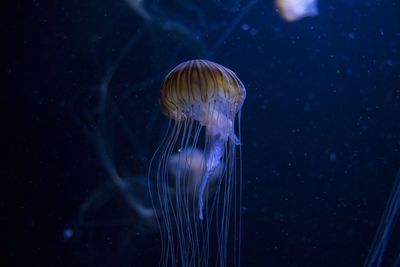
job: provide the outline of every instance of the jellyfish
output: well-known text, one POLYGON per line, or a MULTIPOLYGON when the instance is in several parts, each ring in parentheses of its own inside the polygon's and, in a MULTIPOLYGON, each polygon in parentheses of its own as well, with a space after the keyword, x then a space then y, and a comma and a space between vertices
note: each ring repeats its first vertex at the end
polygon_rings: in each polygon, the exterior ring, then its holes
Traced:
POLYGON ((318 15, 319 11, 317 5, 317 0, 275 0, 275 6, 278 13, 283 19, 289 22, 293 22, 301 19, 305 17, 309 17, 318 15))
POLYGON ((241 110, 246 94, 243 84, 233 71, 219 64, 205 60, 189 60, 178 65, 167 75, 162 83, 159 100, 161 110, 170 120, 166 136, 157 150, 149 167, 149 184, 152 201, 161 233, 162 249, 160 266, 206 266, 210 265, 227 266, 228 253, 232 252, 234 257, 228 257, 234 267, 240 260, 240 237, 241 219, 240 215, 241 197, 241 181, 240 118, 241 110))

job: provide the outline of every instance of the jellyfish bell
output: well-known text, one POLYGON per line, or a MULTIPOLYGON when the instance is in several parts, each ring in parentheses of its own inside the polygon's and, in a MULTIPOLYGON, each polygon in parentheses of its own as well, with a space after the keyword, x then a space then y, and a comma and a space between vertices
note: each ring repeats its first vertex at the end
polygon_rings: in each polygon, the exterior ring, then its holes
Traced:
POLYGON ((317 0, 275 0, 275 6, 278 13, 283 19, 289 22, 293 22, 301 19, 305 17, 309 17, 318 15, 319 13, 317 5, 317 0))
POLYGON ((240 109, 245 98, 245 88, 234 72, 216 63, 205 60, 191 60, 180 64, 169 73, 164 80, 160 94, 160 105, 163 113, 175 121, 179 121, 191 118, 198 121, 201 125, 206 127, 208 134, 221 134, 225 140, 229 137, 234 138, 233 124, 233 120, 236 114, 240 109))
POLYGON ((246 94, 243 84, 233 71, 219 64, 205 60, 190 60, 177 65, 165 78, 161 87, 159 101, 161 110, 170 120, 166 136, 154 156, 149 169, 149 178, 150 192, 156 192, 151 196, 161 231, 162 247, 161 266, 209 266, 213 262, 218 266, 227 266, 228 258, 232 261, 232 265, 238 264, 240 236, 241 176, 241 164, 237 164, 236 159, 241 159, 240 150, 240 134, 235 134, 235 130, 240 133, 240 113, 246 94), (228 257, 228 244, 233 245, 234 258, 228 257), (210 254, 210 244, 214 240, 216 251, 210 254))

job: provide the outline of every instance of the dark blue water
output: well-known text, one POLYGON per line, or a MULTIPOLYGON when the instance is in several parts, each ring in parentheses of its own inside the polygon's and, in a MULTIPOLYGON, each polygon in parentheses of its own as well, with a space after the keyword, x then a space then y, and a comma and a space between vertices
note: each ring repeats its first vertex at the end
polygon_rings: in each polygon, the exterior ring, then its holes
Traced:
MULTIPOLYGON (((396 1, 319 1, 319 15, 292 23, 281 20, 270 1, 172 1, 145 1, 145 9, 153 18, 149 25, 123 1, 37 1, 17 2, 8 15, 5 33, 10 36, 2 70, 8 89, 4 97, 6 135, 6 159, 16 167, 4 172, 7 182, 1 203, 6 259, 14 263, 6 266, 156 266, 160 255, 158 230, 131 209, 109 177, 106 164, 111 162, 127 184, 127 191, 149 206, 145 177, 149 161, 166 128, 168 119, 161 115, 158 104, 158 94, 162 78, 181 61, 196 58, 208 58, 234 70, 246 87, 248 93, 242 111, 243 193, 242 266, 363 266, 400 165, 400 3, 396 1), (111 78, 107 88, 105 114, 99 112, 100 88, 107 76, 111 78)), ((391 235, 381 266, 392 266, 400 252, 400 225, 396 226, 391 235)))

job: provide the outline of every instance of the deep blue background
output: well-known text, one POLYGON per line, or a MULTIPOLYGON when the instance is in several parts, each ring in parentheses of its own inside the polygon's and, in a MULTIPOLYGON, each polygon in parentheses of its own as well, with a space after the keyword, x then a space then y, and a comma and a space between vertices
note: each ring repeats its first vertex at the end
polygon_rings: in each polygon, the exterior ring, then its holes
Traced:
MULTIPOLYGON (((357 266, 363 265, 400 164, 400 5, 398 1, 334 1, 320 0, 320 15, 289 24, 276 15, 272 1, 257 1, 210 58, 235 71, 247 88, 247 97, 242 114, 242 135, 244 199, 242 265, 247 266, 357 266)), ((132 229, 136 224, 89 229, 76 229, 76 218, 80 207, 87 197, 108 180, 96 153, 96 144, 84 130, 86 121, 81 117, 93 107, 89 104, 107 70, 129 39, 143 24, 142 20, 121 1, 35 1, 16 1, 6 16, 6 33, 9 37, 2 72, 7 90, 3 102, 6 109, 4 120, 6 149, 4 155, 9 166, 16 165, 13 169, 4 173, 6 180, 1 221, 12 228, 3 227, 7 257, 18 266, 145 266, 158 260, 157 234, 146 234, 132 229), (74 229, 72 239, 62 238, 64 229, 74 229), (121 245, 121 236, 133 236, 139 232, 141 237, 133 237, 121 245)), ((150 141, 145 149, 149 155, 155 150, 157 136, 164 131, 167 119, 159 116, 159 129, 143 132, 151 113, 158 112, 158 90, 163 76, 179 62, 193 58, 205 57, 224 31, 238 15, 238 10, 231 13, 204 1, 193 1, 204 13, 207 24, 225 23, 220 29, 202 25, 195 13, 177 1, 147 1, 150 10, 160 9, 158 23, 166 19, 172 20, 188 29, 192 35, 188 36, 154 27, 125 55, 110 84, 110 97, 114 99, 139 139, 150 133, 150 141), (119 101, 119 97, 127 90, 134 91, 128 101, 119 101), (146 90, 135 90, 139 84, 148 81, 146 90)), ((141 174, 146 167, 137 163, 137 152, 123 150, 115 157, 122 172, 141 174)), ((385 256, 384 266, 391 266, 399 252, 400 226, 396 228, 385 256)), ((115 211, 110 217, 128 217, 123 201, 116 199, 103 213, 115 211)))

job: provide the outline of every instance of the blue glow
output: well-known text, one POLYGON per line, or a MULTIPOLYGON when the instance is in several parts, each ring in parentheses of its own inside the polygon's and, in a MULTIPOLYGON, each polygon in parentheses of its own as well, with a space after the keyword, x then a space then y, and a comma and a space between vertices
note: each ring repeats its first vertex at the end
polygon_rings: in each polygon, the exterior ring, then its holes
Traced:
POLYGON ((73 235, 73 231, 70 229, 65 229, 63 232, 63 238, 66 239, 70 239, 73 235))

